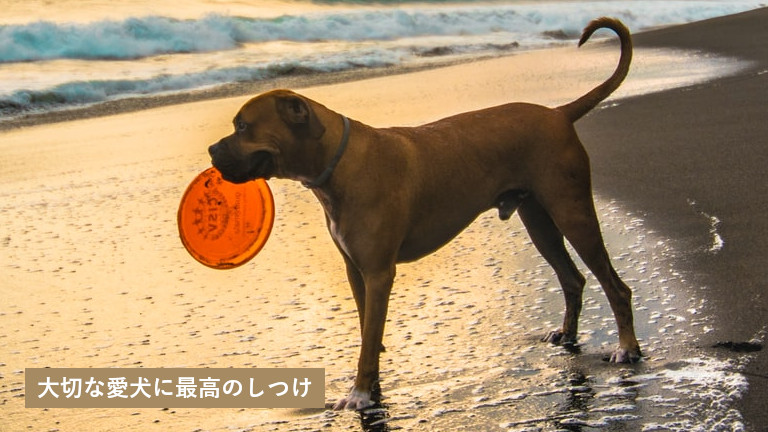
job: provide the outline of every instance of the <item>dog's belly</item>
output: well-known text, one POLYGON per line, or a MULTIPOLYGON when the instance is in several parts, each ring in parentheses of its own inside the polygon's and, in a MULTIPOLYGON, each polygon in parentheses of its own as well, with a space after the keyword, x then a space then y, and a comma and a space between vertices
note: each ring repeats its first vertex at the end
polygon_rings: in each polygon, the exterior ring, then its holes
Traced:
MULTIPOLYGON (((459 194, 432 193, 420 197, 414 207, 420 209, 416 214, 412 214, 409 225, 399 248, 397 258, 397 262, 409 262, 417 260, 436 251, 451 241, 472 223, 483 212, 495 208, 499 210, 499 217, 503 220, 509 219, 521 202, 526 199, 529 193, 526 189, 504 185, 500 186, 475 182, 475 187, 468 189, 471 193, 459 194), (484 189, 488 193, 481 193, 484 189)), ((454 191, 460 190, 458 185, 451 185, 447 181, 445 190, 454 191)))
POLYGON ((462 214, 451 217, 446 217, 438 211, 419 223, 414 224, 404 239, 398 252, 397 262, 411 262, 424 257, 436 251, 451 241, 476 219, 486 208, 479 208, 473 211, 466 211, 462 214))
POLYGON ((397 262, 402 263, 412 262, 420 259, 436 251, 449 242, 459 233, 457 233, 449 238, 441 241, 435 241, 428 243, 417 243, 411 242, 403 244, 398 253, 397 262))

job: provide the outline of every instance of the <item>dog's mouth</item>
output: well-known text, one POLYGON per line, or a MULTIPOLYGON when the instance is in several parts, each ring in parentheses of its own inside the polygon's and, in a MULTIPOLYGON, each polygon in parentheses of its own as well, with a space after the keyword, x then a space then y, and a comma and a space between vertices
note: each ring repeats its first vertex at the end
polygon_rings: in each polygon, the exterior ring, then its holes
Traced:
POLYGON ((248 156, 242 163, 236 164, 230 164, 222 163, 214 158, 213 163, 221 173, 223 179, 229 182, 238 184, 261 178, 268 179, 274 176, 275 172, 275 164, 273 156, 269 151, 258 151, 248 156))
POLYGON ((255 179, 259 178, 268 179, 274 175, 275 167, 273 155, 267 151, 258 151, 249 156, 249 167, 248 174, 251 179, 255 179))

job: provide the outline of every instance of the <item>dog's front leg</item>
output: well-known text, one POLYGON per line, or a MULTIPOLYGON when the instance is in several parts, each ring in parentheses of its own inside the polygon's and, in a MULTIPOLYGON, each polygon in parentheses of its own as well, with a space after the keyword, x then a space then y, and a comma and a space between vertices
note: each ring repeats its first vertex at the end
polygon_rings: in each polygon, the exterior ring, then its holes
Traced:
POLYGON ((387 312, 389 298, 395 274, 395 268, 393 264, 389 269, 373 272, 363 272, 363 278, 365 285, 364 315, 362 319, 363 324, 362 335, 362 343, 354 387, 348 396, 342 399, 335 405, 334 409, 349 409, 358 410, 366 408, 373 404, 371 397, 373 387, 379 376, 379 361, 387 312))
POLYGON ((360 322, 361 337, 365 325, 364 320, 365 315, 366 293, 365 283, 362 274, 343 250, 341 252, 344 258, 348 282, 352 291, 358 313, 358 317, 360 322))

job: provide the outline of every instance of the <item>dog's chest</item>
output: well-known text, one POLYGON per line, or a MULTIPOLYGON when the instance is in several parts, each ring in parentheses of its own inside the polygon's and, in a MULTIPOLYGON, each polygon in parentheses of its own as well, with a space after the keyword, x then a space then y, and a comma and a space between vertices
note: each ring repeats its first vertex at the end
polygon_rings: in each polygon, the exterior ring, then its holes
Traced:
POLYGON ((338 213, 331 199, 320 191, 314 191, 316 196, 324 209, 328 229, 331 236, 335 243, 347 256, 351 256, 349 246, 347 241, 345 241, 345 236, 336 220, 338 213))
POLYGON ((333 219, 329 218, 328 221, 328 228, 331 236, 340 249, 347 255, 345 256, 351 256, 350 249, 346 241, 343 233, 340 229, 339 226, 333 219))

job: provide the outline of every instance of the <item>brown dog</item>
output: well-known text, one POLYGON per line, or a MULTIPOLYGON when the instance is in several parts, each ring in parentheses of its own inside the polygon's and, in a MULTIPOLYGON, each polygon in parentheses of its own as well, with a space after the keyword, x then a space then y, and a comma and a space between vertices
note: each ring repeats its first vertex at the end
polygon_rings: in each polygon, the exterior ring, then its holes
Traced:
POLYGON ((363 409, 371 404, 371 390, 378 378, 380 354, 388 303, 397 263, 417 260, 443 246, 486 210, 497 207, 501 219, 507 219, 517 209, 535 245, 555 271, 565 293, 566 310, 562 327, 543 338, 551 343, 570 344, 575 342, 585 280, 564 248, 564 236, 600 282, 610 302, 619 329, 619 346, 610 359, 616 362, 632 362, 640 358, 640 349, 634 333, 630 289, 622 282, 609 261, 593 205, 588 157, 572 124, 611 94, 627 75, 632 55, 630 32, 617 20, 602 17, 585 27, 579 46, 601 27, 615 31, 621 40, 621 55, 617 69, 609 79, 575 101, 554 109, 518 102, 461 114, 419 127, 377 129, 351 120, 293 92, 283 90, 271 91, 246 102, 234 119, 235 132, 209 148, 213 163, 228 181, 238 183, 260 178, 287 178, 303 182, 310 187, 324 208, 329 231, 343 258, 360 317, 362 342, 356 379, 350 395, 336 403, 336 409, 363 409), (395 183, 403 187, 390 188, 395 183))

